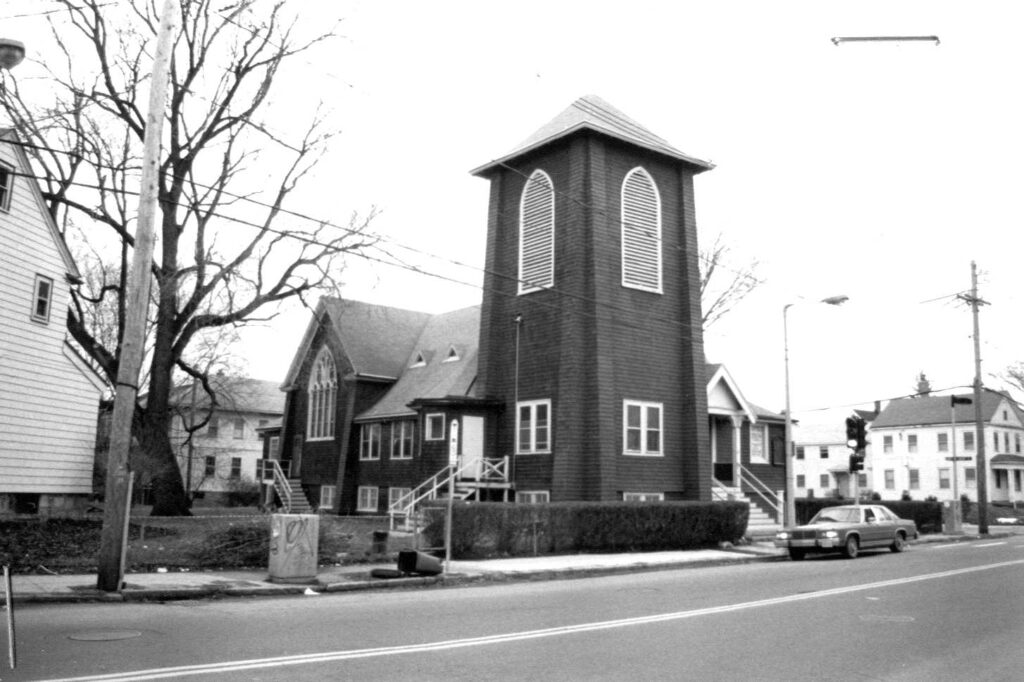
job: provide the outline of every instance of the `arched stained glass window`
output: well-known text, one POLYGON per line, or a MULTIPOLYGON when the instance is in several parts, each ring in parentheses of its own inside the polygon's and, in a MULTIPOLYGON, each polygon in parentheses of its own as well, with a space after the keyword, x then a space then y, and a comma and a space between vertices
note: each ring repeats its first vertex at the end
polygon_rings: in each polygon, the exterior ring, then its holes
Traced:
POLYGON ((306 440, 322 440, 334 438, 337 391, 337 374, 334 361, 328 349, 324 347, 319 351, 311 373, 308 388, 308 422, 306 440))
POLYGON ((537 170, 532 173, 523 190, 520 207, 519 257, 519 294, 526 293, 552 287, 554 283, 554 230, 555 200, 552 181, 549 176, 541 170, 537 170))
POLYGON ((652 177, 642 168, 638 167, 628 173, 622 185, 622 286, 662 293, 662 261, 661 210, 659 193, 652 177))

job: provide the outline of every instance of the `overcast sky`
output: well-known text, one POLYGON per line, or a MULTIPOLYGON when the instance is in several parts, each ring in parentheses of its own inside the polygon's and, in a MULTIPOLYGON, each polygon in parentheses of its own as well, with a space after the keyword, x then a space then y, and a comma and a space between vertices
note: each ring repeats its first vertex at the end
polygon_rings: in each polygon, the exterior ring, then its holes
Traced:
MULTIPOLYGON (((970 287, 970 262, 978 261, 982 296, 988 301, 980 320, 985 375, 1024 358, 1020 329, 1021 202, 1024 106, 1020 72, 1024 59, 1017 3, 909 2, 571 2, 524 0, 518 2, 304 1, 310 18, 339 20, 344 39, 307 61, 295 87, 329 93, 342 134, 315 179, 302 212, 334 219, 373 205, 383 211, 374 226, 425 271, 469 282, 472 287, 369 263, 352 265, 345 294, 353 298, 438 313, 480 301, 488 185, 467 171, 505 153, 584 94, 597 94, 684 152, 717 164, 696 182, 697 222, 705 244, 721 231, 733 250, 727 267, 742 267, 756 258, 764 284, 705 336, 708 360, 725 363, 749 400, 776 411, 784 407, 782 306, 802 301, 789 312, 793 411, 861 404, 911 393, 922 370, 936 389, 970 384, 974 373, 970 310, 952 298, 970 287), (832 36, 939 35, 941 43, 832 45, 832 36), (840 308, 809 303, 839 293, 851 298, 840 308)), ((261 378, 282 379, 308 315, 288 314, 274 331, 249 335, 250 373, 261 378)), ((28 18, 3 21, 7 37, 32 29, 28 18)))

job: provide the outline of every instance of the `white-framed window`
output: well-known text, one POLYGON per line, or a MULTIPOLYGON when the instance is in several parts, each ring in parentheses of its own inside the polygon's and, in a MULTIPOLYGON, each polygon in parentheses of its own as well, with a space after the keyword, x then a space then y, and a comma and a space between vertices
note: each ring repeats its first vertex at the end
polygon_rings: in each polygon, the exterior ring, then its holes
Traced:
POLYGON ((393 508, 399 500, 407 495, 411 492, 411 488, 405 487, 390 487, 388 491, 388 507, 389 509, 393 508))
POLYGON ((232 457, 230 461, 230 470, 229 477, 232 479, 239 479, 241 476, 241 471, 242 461, 240 457, 232 457))
POLYGON ((523 504, 537 504, 550 502, 550 493, 546 490, 534 490, 530 491, 516 491, 516 502, 523 504))
POLYGON ((621 194, 622 286, 658 293, 662 293, 662 274, 661 213, 660 197, 653 179, 645 169, 638 167, 628 173, 623 181, 621 194))
POLYGON ((764 424, 750 424, 749 431, 749 451, 751 463, 768 463, 767 450, 767 426, 764 424))
POLYGON ((206 427, 205 436, 211 438, 219 438, 219 418, 215 416, 211 416, 208 421, 206 427))
POLYGON ((887 454, 891 454, 893 451, 893 435, 883 435, 883 453, 887 454))
POLYGON ((375 486, 359 486, 357 492, 357 511, 368 512, 378 512, 379 489, 375 486))
POLYGON ((938 472, 939 484, 939 489, 949 489, 951 486, 950 468, 939 468, 938 472))
POLYGON ((819 459, 829 459, 829 450, 828 446, 819 446, 819 459))
POLYGON ((411 459, 413 456, 414 440, 414 435, 416 428, 416 422, 412 420, 402 420, 391 423, 391 434, 390 455, 391 459, 411 459))
POLYGON ((885 469, 884 472, 884 485, 885 489, 890 490, 895 490, 895 470, 891 469, 885 469))
POLYGON ((519 401, 517 409, 517 427, 516 454, 522 454, 551 453, 551 400, 545 400, 519 401))
POLYGON ((268 453, 268 458, 273 458, 277 455, 280 448, 280 436, 272 436, 269 438, 268 453))
POLYGON ((243 439, 245 430, 245 422, 244 418, 233 418, 233 439, 243 439))
POLYGON ((657 456, 662 456, 662 420, 663 404, 657 403, 625 400, 623 406, 623 442, 624 454, 630 455, 657 456))
POLYGON ((656 492, 622 492, 624 502, 657 502, 664 501, 664 493, 656 492))
POLYGON ((828 473, 819 475, 819 479, 820 486, 823 490, 827 490, 831 487, 830 484, 830 477, 828 473))
POLYGON ((44 323, 48 323, 50 318, 52 304, 53 290, 53 281, 51 278, 37 274, 35 280, 32 303, 31 315, 31 319, 37 322, 44 323))
POLYGON ((337 393, 337 373, 335 363, 331 354, 327 347, 323 347, 317 355, 310 376, 308 388, 308 415, 307 440, 327 440, 334 437, 337 393))
POLYGON ((796 446, 796 453, 795 455, 797 460, 805 460, 805 446, 796 446))
POLYGON ((977 476, 975 467, 965 467, 964 471, 965 477, 965 487, 970 488, 975 488, 977 484, 977 476))
POLYGON ((359 459, 364 461, 379 460, 381 455, 381 423, 366 423, 361 425, 360 430, 361 434, 359 459))
POLYGON ((445 440, 445 415, 440 413, 426 415, 425 427, 425 439, 429 441, 445 440))
POLYGON ((531 174, 524 187, 520 202, 519 261, 519 284, 518 293, 523 294, 552 287, 554 283, 555 203, 555 196, 551 179, 543 170, 536 170, 531 174))
POLYGON ((868 485, 868 479, 867 474, 863 473, 858 473, 858 485, 861 490, 865 490, 868 485))
POLYGON ((947 433, 938 433, 937 436, 937 448, 939 452, 949 452, 949 438, 947 433))
POLYGON ((318 509, 327 510, 333 509, 336 493, 336 486, 332 485, 323 485, 320 489, 320 499, 318 509))
POLYGON ((0 211, 8 212, 10 208, 11 198, 15 176, 14 169, 6 164, 0 163, 0 211))
POLYGON ((204 461, 204 477, 210 478, 216 476, 216 456, 205 456, 204 461))
POLYGON ((908 453, 917 453, 918 451, 917 434, 909 434, 907 437, 907 443, 908 453))
POLYGON ((908 488, 911 490, 916 490, 920 489, 920 483, 919 470, 914 468, 908 469, 908 473, 909 481, 908 488))
POLYGON ((1021 453, 1021 438, 1019 433, 1014 433, 1014 448, 1016 453, 1021 453))
POLYGON ((796 474, 795 486, 798 488, 805 488, 805 474, 796 474))
POLYGON ((963 445, 965 451, 974 451, 975 447, 975 433, 972 431, 963 431, 963 445))

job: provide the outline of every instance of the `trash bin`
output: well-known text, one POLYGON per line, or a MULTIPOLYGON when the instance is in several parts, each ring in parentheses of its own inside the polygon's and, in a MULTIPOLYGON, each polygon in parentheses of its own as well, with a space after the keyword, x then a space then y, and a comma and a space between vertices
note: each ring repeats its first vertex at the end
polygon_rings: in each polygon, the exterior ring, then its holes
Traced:
POLYGON ((942 508, 942 519, 943 531, 946 533, 958 533, 962 531, 962 522, 960 500, 951 500, 943 503, 942 508))
POLYGON ((271 519, 269 560, 269 581, 280 583, 311 583, 317 581, 319 516, 315 514, 272 514, 271 519))
POLYGON ((443 572, 441 561, 437 558, 425 553, 413 550, 400 550, 398 558, 398 570, 404 573, 413 573, 430 576, 437 575, 443 572))

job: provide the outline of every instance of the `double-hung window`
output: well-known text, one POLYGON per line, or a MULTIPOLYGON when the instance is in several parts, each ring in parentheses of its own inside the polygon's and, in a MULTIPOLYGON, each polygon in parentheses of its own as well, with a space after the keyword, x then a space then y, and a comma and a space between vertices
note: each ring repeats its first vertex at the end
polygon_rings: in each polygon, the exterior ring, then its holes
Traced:
POLYGON ((938 433, 937 436, 937 448, 939 452, 948 452, 949 448, 948 433, 938 433))
POLYGON ((426 416, 425 433, 425 439, 429 441, 445 440, 445 415, 438 413, 436 414, 430 414, 426 416))
POLYGON ((379 489, 375 486, 359 486, 357 492, 357 511, 366 512, 378 512, 378 503, 379 489))
POLYGON ((33 294, 31 318, 35 321, 43 323, 48 323, 51 312, 53 292, 53 279, 42 275, 36 275, 33 294))
POLYGON ((751 463, 768 463, 766 448, 767 434, 767 427, 763 424, 751 424, 749 432, 749 445, 750 459, 751 463))
POLYGON ((239 479, 241 476, 241 471, 242 461, 240 457, 232 457, 230 461, 230 468, 229 477, 232 479, 239 479))
POLYGON ((907 443, 908 453, 917 453, 918 449, 917 438, 917 434, 909 434, 907 437, 907 443))
POLYGON ((373 460, 379 460, 381 453, 381 423, 367 423, 361 425, 361 429, 360 450, 359 459, 364 461, 373 460))
POLYGON ((414 435, 416 427, 416 422, 411 420, 394 421, 391 425, 391 440, 390 455, 391 459, 410 459, 413 457, 414 435))
POLYGON ((517 429, 516 454, 522 454, 551 453, 551 400, 545 399, 519 402, 517 408, 517 429))
POLYGON ((320 499, 318 507, 320 509, 329 510, 333 509, 336 492, 336 486, 332 485, 323 485, 320 489, 320 499))
POLYGON ((659 502, 664 501, 664 493, 646 492, 623 492, 623 501, 628 502, 659 502))
POLYGON ((11 197, 14 179, 14 173, 13 168, 4 164, 0 163, 0 211, 8 212, 10 208, 11 197))
POLYGON ((659 403, 632 401, 626 400, 624 404, 623 444, 624 454, 630 455, 661 456, 663 452, 662 447, 662 419, 663 405, 659 403))

